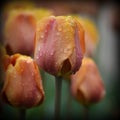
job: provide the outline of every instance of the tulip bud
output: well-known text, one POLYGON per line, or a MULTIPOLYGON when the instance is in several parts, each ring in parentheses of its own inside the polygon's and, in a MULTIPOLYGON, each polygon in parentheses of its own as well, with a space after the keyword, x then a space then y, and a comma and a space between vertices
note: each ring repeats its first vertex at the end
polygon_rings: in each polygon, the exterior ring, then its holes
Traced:
POLYGON ((5 54, 6 56, 6 51, 4 47, 0 44, 0 92, 1 90, 3 85, 4 77, 4 63, 3 65, 4 59, 5 54))
POLYGON ((33 107, 38 105, 41 104, 44 98, 44 93, 42 85, 41 77, 39 73, 39 70, 36 64, 33 60, 33 59, 27 56, 25 56, 18 54, 14 54, 16 55, 13 55, 8 58, 9 64, 7 64, 5 73, 6 72, 4 84, 2 91, 2 96, 5 101, 9 104, 16 107, 27 108, 33 107))
POLYGON ((85 31, 85 39, 86 51, 85 55, 88 56, 93 56, 95 53, 96 48, 98 43, 99 37, 98 31, 96 25, 95 24, 91 19, 87 18, 77 17, 77 18, 83 27, 85 31))
MULTIPOLYGON (((15 2, 9 2, 5 4, 4 3, 3 10, 2 10, 2 17, 3 17, 3 20, 6 20, 9 15, 9 13, 10 11, 15 9, 15 10, 29 10, 34 8, 36 7, 34 3, 29 1, 28 3, 27 1, 15 1, 15 2)), ((4 21, 3 22, 4 22, 4 21)))
POLYGON ((34 57, 38 65, 47 72, 53 75, 58 76, 66 76, 70 74, 71 73, 75 73, 79 68, 80 67, 84 52, 85 52, 84 43, 84 31, 82 27, 78 21, 69 16, 60 16, 54 17, 56 16, 50 16, 40 21, 37 25, 37 27, 35 39, 35 44, 34 57))
POLYGON ((79 70, 76 74, 71 76, 71 91, 73 96, 80 102, 85 105, 89 105, 90 104, 99 102, 104 96, 105 94, 105 90, 103 82, 100 75, 97 67, 93 60, 89 58, 84 58, 82 62, 82 64, 79 70))
POLYGON ((4 41, 3 41, 5 46, 6 46, 8 52, 11 52, 8 54, 19 53, 28 55, 32 55, 33 54, 34 46, 34 39, 36 27, 36 23, 39 18, 39 20, 46 16, 50 15, 53 13, 46 11, 42 9, 34 9, 32 10, 12 10, 9 14, 5 23, 4 34, 4 41))

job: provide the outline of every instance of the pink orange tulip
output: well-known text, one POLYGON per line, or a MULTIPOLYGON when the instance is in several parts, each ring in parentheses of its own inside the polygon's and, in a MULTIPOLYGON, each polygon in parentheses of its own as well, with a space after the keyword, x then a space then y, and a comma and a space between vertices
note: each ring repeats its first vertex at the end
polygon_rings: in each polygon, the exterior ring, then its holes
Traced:
POLYGON ((38 105, 41 104, 44 98, 44 92, 43 90, 41 77, 39 73, 39 70, 36 64, 33 60, 33 59, 27 56, 25 56, 18 54, 14 54, 16 55, 9 56, 5 58, 8 59, 7 62, 5 69, 5 76, 4 85, 2 91, 2 96, 5 101, 9 104, 16 107, 25 108, 30 108, 38 105))
POLYGON ((81 25, 78 21, 78 20, 71 18, 73 17, 67 16, 60 16, 54 17, 56 16, 49 16, 51 17, 47 17, 41 21, 37 24, 37 27, 35 39, 35 44, 34 57, 38 65, 43 69, 49 73, 56 76, 66 76, 70 74, 71 73, 75 73, 80 67, 83 56, 85 51, 84 40, 84 31, 81 25))
POLYGON ((103 82, 97 67, 95 63, 92 59, 88 58, 84 58, 81 66, 79 70, 76 74, 71 76, 71 91, 73 96, 81 103, 87 105, 94 103, 96 103, 100 101, 104 96, 105 94, 105 90, 103 82))

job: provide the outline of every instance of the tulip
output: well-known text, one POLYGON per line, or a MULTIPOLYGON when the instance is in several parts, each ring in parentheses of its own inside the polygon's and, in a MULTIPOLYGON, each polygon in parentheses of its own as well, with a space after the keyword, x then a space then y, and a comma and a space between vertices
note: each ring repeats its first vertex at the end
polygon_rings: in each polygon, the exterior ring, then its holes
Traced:
POLYGON ((2 13, 3 20, 6 20, 8 16, 10 11, 15 9, 20 10, 24 10, 22 9, 27 10, 28 10, 32 9, 36 7, 34 3, 29 1, 30 2, 22 1, 18 1, 14 2, 9 2, 5 4, 4 4, 3 8, 2 13))
POLYGON ((44 98, 44 93, 42 85, 41 77, 39 73, 39 70, 35 62, 33 59, 27 56, 22 55, 18 54, 16 54, 11 56, 10 56, 6 58, 8 62, 7 63, 5 70, 5 76, 4 85, 2 91, 2 97, 4 101, 13 106, 21 108, 30 108, 38 105, 42 103, 44 98))
POLYGON ((71 76, 71 92, 74 97, 81 103, 85 105, 88 105, 99 102, 105 95, 105 91, 104 84, 101 77, 97 67, 95 63, 92 59, 88 58, 84 58, 81 66, 79 70, 76 74, 71 76))
POLYGON ((6 51, 2 44, 0 44, 0 92, 1 90, 3 85, 4 77, 4 64, 3 66, 4 59, 5 54, 6 56, 6 51))
POLYGON ((85 31, 85 43, 86 49, 85 56, 89 56, 87 57, 92 56, 94 56, 99 40, 99 37, 98 30, 95 24, 92 20, 93 19, 81 17, 77 17, 78 21, 79 20, 85 31))
POLYGON ((6 47, 9 54, 19 53, 28 55, 32 55, 33 54, 34 46, 34 39, 36 27, 36 22, 46 16, 48 16, 52 14, 52 13, 47 10, 41 9, 36 9, 26 10, 22 9, 24 10, 12 10, 9 14, 5 23, 4 30, 4 44, 6 47))
POLYGON ((71 74, 71 73, 75 73, 79 68, 81 64, 82 59, 85 51, 84 40, 84 31, 81 25, 78 20, 71 18, 73 17, 67 16, 60 16, 54 17, 56 16, 52 16, 42 19, 37 25, 35 40, 35 43, 34 58, 37 63, 42 69, 51 74, 57 76, 67 76, 71 74))

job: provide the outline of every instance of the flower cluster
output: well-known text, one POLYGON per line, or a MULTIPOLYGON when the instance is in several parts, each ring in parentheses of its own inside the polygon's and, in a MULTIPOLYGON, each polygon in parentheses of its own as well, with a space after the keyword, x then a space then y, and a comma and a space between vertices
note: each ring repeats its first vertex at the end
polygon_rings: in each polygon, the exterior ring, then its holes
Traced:
POLYGON ((93 59, 87 56, 92 56, 95 49, 98 38, 97 30, 94 26, 90 21, 85 19, 68 16, 55 16, 49 11, 41 9, 34 9, 36 8, 29 9, 25 9, 15 9, 10 12, 5 15, 7 15, 4 24, 4 35, 3 46, 6 50, 6 54, 2 54, 2 60, 3 65, 1 69, 4 69, 4 73, 5 73, 3 82, 3 86, 1 92, 2 97, 5 102, 13 106, 21 108, 30 108, 38 105, 42 103, 44 99, 44 87, 42 84, 42 80, 40 70, 41 69, 56 77, 64 77, 65 79, 69 79, 70 83, 71 92, 74 98, 84 105, 88 105, 99 102, 103 98, 105 94, 105 90, 103 81, 96 64, 93 59))

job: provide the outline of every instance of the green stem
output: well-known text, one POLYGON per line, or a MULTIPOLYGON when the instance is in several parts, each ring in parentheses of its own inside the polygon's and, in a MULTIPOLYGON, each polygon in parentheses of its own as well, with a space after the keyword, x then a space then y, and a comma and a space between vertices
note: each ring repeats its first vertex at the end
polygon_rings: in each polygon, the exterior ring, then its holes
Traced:
POLYGON ((83 118, 84 120, 88 120, 89 118, 89 107, 88 106, 84 106, 83 111, 83 118))
POLYGON ((19 111, 20 113, 20 117, 19 115, 20 120, 25 120, 26 118, 26 109, 20 109, 19 111))
POLYGON ((67 108, 67 119, 70 120, 71 119, 71 115, 72 111, 71 113, 72 107, 72 98, 70 88, 70 81, 68 81, 68 91, 67 102, 67 106, 66 104, 67 108))
POLYGON ((54 110, 55 114, 55 120, 60 120, 60 113, 61 99, 61 95, 62 81, 62 77, 55 77, 55 90, 56 88, 55 93, 55 112, 54 110))

